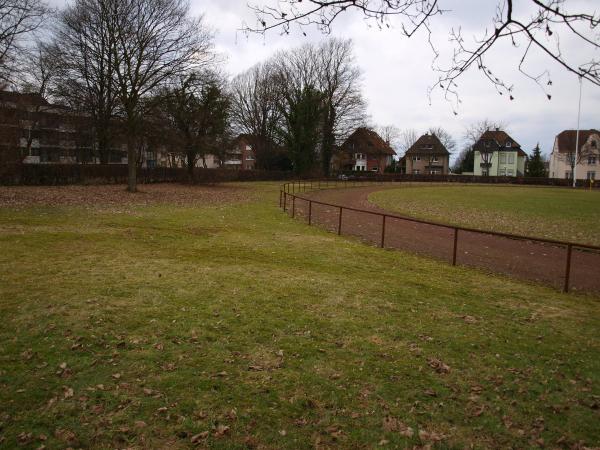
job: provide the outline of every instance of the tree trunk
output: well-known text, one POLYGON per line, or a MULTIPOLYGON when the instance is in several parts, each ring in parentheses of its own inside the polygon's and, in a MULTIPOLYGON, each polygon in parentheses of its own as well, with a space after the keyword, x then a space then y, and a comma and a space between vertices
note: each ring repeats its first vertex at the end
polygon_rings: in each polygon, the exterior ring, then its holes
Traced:
POLYGON ((128 132, 127 144, 128 166, 128 191, 134 193, 132 192, 137 192, 137 167, 135 143, 135 139, 132 135, 131 128, 128 132))
POLYGON ((335 143, 334 132, 335 114, 335 110, 332 105, 328 112, 324 122, 323 137, 323 142, 321 154, 323 175, 324 174, 327 178, 330 174, 330 168, 332 155, 333 151, 333 147, 335 143))
POLYGON ((194 175, 195 157, 195 153, 192 151, 188 151, 187 154, 187 159, 186 157, 187 163, 188 180, 191 184, 194 180, 194 175))

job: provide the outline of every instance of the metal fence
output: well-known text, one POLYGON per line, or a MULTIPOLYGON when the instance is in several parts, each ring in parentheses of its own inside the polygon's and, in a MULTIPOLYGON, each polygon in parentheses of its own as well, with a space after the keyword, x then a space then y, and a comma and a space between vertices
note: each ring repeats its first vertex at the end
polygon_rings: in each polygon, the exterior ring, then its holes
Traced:
MULTIPOLYGON (((310 225, 316 225, 338 234, 354 236, 383 248, 404 250, 437 258, 455 265, 462 265, 482 268, 489 271, 550 285, 565 292, 571 290, 593 292, 600 292, 600 247, 577 243, 468 228, 381 212, 375 207, 371 210, 318 200, 302 194, 307 192, 327 189, 391 185, 390 182, 375 180, 331 180, 299 181, 284 184, 280 191, 280 207, 292 217, 304 220, 310 225)), ((403 183, 392 183, 398 187, 403 183)))

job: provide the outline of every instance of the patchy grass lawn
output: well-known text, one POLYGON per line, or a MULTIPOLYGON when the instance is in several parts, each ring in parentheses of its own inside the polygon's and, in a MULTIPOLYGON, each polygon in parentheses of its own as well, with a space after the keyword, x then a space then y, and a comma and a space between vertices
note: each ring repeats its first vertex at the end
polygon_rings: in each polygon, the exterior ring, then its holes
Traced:
POLYGON ((600 192, 595 192, 562 188, 476 185, 425 185, 413 184, 405 187, 377 192, 369 197, 370 201, 384 208, 414 217, 481 229, 591 244, 600 246, 600 192))
POLYGON ((560 294, 552 290, 392 251, 384 251, 292 221, 278 210, 276 184, 249 184, 232 187, 233 196, 220 195, 218 204, 210 203, 211 189, 203 193, 209 205, 154 203, 116 208, 109 202, 71 202, 0 208, 0 447, 45 448, 359 448, 424 446, 498 448, 580 448, 600 445, 600 298, 560 294), (241 188, 248 194, 242 200, 237 193, 241 188))

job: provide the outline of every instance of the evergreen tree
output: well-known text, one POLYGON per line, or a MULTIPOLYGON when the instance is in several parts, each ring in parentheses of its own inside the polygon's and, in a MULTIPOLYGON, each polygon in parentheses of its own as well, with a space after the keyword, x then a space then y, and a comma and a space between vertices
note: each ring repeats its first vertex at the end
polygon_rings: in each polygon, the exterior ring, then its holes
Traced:
POLYGON ((282 113, 285 120, 285 126, 280 131, 282 140, 287 148, 293 164, 293 169, 296 174, 306 173, 315 168, 317 153, 317 146, 320 140, 320 126, 322 122, 323 108, 323 95, 311 86, 306 87, 286 93, 286 104, 282 113))
POLYGON ((538 143, 533 151, 533 153, 529 161, 527 171, 527 175, 531 177, 546 177, 547 175, 544 161, 541 152, 540 147, 538 143))
POLYGON ((452 169, 454 173, 460 174, 467 172, 471 173, 474 172, 474 151, 470 145, 462 150, 457 159, 452 169))

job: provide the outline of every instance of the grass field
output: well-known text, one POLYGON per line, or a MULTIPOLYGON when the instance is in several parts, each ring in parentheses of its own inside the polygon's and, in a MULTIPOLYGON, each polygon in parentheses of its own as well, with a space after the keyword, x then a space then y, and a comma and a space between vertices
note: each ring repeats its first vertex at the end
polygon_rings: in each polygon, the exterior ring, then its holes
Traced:
POLYGON ((600 445, 600 298, 561 294, 552 290, 393 251, 384 251, 292 221, 278 210, 276 184, 249 184, 196 193, 188 187, 175 207, 157 186, 121 206, 110 201, 110 192, 90 198, 91 188, 66 188, 44 202, 43 187, 10 191, 0 212, 0 442, 1 448, 290 448, 391 448, 435 445, 440 448, 529 448, 580 448, 600 445))
POLYGON ((600 245, 600 192, 578 191, 563 188, 472 185, 415 185, 373 193, 369 198, 375 204, 404 215, 474 228, 583 243, 600 245))

